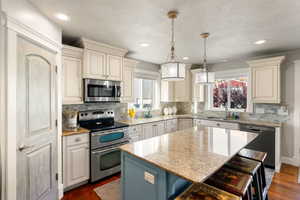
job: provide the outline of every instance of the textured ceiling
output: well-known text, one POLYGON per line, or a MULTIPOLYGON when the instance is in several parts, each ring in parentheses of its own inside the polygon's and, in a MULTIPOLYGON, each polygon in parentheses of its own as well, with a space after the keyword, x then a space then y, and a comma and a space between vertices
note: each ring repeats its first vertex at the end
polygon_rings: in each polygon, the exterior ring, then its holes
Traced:
POLYGON ((170 22, 166 15, 169 10, 174 9, 179 10, 179 15, 175 23, 176 53, 179 58, 186 56, 190 57, 189 63, 201 63, 203 52, 202 39, 198 36, 202 32, 212 33, 208 40, 208 61, 213 63, 249 56, 256 56, 265 53, 271 53, 300 48, 300 0, 294 0, 180 0, 29 0, 51 19, 62 26, 64 38, 76 38, 81 36, 120 47, 129 49, 129 57, 159 64, 165 61, 169 52, 170 30, 170 22), (54 16, 58 11, 69 15, 71 20, 67 22, 58 21, 54 16), (254 45, 253 42, 262 39, 268 40, 264 45, 254 45), (150 43, 150 47, 140 47, 140 43, 150 43))

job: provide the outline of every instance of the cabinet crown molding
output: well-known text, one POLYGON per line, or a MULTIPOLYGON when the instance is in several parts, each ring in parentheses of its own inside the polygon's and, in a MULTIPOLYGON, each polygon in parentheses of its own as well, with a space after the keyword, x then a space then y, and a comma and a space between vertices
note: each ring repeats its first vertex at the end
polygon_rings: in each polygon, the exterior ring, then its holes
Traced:
POLYGON ((278 56, 276 57, 266 58, 253 60, 249 61, 247 61, 248 65, 250 65, 250 67, 255 67, 270 65, 275 65, 280 66, 280 65, 285 58, 285 56, 278 56))
POLYGON ((69 57, 82 58, 83 56, 83 49, 81 48, 71 46, 67 45, 63 45, 62 51, 62 55, 65 56, 69 57))
POLYGON ((139 62, 139 61, 132 59, 128 58, 124 58, 124 62, 126 66, 126 64, 133 66, 137 65, 139 62))
POLYGON ((100 52, 123 57, 128 53, 128 50, 123 48, 116 47, 103 43, 98 42, 84 38, 81 38, 79 42, 81 46, 85 49, 88 49, 98 51, 100 52))

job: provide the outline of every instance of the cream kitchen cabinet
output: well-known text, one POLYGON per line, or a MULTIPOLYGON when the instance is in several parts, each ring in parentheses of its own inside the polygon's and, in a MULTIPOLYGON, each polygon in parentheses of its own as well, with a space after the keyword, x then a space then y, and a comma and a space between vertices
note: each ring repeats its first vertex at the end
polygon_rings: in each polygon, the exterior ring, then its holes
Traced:
POLYGON ((124 60, 123 73, 122 90, 121 94, 122 96, 121 101, 125 103, 134 102, 134 95, 133 91, 134 85, 134 72, 135 68, 138 63, 138 61, 130 59, 125 58, 124 60))
POLYGON ((142 141, 143 139, 147 139, 155 136, 155 128, 154 123, 149 123, 141 125, 143 126, 143 137, 141 137, 142 141))
POLYGON ((155 136, 160 136, 164 134, 165 134, 165 122, 163 121, 159 121, 161 122, 156 122, 155 125, 155 136))
POLYGON ((174 84, 174 98, 175 102, 190 102, 191 100, 191 76, 189 68, 188 70, 187 68, 186 73, 185 80, 181 81, 175 81, 174 84))
POLYGON ((246 62, 249 64, 251 71, 251 90, 252 88, 251 98, 253 103, 281 103, 281 74, 280 70, 282 61, 284 60, 284 56, 275 57, 269 58, 250 61, 246 62))
POLYGON ((86 183, 89 179, 89 170, 90 166, 89 155, 89 136, 88 132, 83 134, 74 135, 68 136, 64 136, 63 141, 63 170, 64 168, 63 174, 64 180, 63 182, 65 190, 71 189, 76 186, 82 183, 86 183))
POLYGON ((170 81, 166 81, 162 80, 161 83, 161 102, 172 102, 176 101, 174 99, 174 82, 170 81))
POLYGON ((169 119, 171 120, 166 120, 165 123, 165 132, 168 133, 174 132, 177 131, 177 121, 179 120, 175 119, 169 119))
POLYGON ((196 84, 195 81, 195 73, 197 73, 197 70, 193 70, 191 71, 192 73, 192 101, 195 102, 204 102, 205 100, 204 95, 205 97, 204 92, 205 92, 204 87, 205 89, 204 85, 200 84, 196 84))
POLYGON ((130 142, 135 142, 143 139, 143 126, 141 125, 137 125, 133 126, 130 126, 129 129, 130 142))
POLYGON ((158 121, 160 122, 156 122, 144 124, 142 125, 143 127, 143 135, 142 139, 146 139, 158 136, 165 134, 165 122, 163 121, 158 121))
POLYGON ((182 130, 192 128, 193 126, 193 119, 179 119, 178 122, 178 130, 182 130))
POLYGON ((190 67, 188 64, 186 67, 186 75, 184 80, 180 81, 166 81, 162 80, 161 83, 161 101, 164 102, 190 102, 191 100, 191 92, 192 94, 191 87, 191 76, 190 67))
POLYGON ((123 58, 121 56, 107 55, 107 79, 111 80, 120 81, 122 80, 123 61, 123 58))
POLYGON ((86 78, 98 79, 107 80, 121 81, 123 77, 122 78, 123 68, 123 59, 124 55, 128 52, 128 50, 116 47, 111 46, 106 44, 90 40, 82 37, 80 42, 84 49, 84 54, 83 77, 86 78))
POLYGON ((78 48, 65 45, 63 47, 62 54, 63 86, 63 92, 62 90, 63 98, 63 104, 79 104, 83 103, 82 79, 82 64, 83 50, 79 48, 78 48))
POLYGON ((101 79, 106 79, 108 75, 107 74, 106 55, 106 54, 92 50, 85 50, 84 53, 84 65, 83 76, 84 78, 101 79))

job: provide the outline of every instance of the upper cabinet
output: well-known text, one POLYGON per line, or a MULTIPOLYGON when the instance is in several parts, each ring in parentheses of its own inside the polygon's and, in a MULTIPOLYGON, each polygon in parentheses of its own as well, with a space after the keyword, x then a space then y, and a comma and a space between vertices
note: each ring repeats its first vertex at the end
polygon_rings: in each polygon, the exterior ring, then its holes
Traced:
POLYGON ((106 55, 103 53, 87 49, 87 50, 84 51, 84 64, 83 77, 86 78, 102 79, 106 79, 107 78, 106 67, 106 55))
POLYGON ((133 90, 134 86, 134 72, 135 68, 138 63, 139 62, 131 59, 124 58, 123 71, 122 91, 121 94, 122 96, 121 101, 125 103, 134 102, 134 94, 133 90))
POLYGON ((161 102, 172 102, 176 101, 174 99, 174 82, 170 81, 166 81, 162 80, 161 83, 161 102))
POLYGON ((111 46, 109 45, 82 38, 81 43, 84 48, 84 54, 83 77, 86 78, 99 79, 106 80, 122 81, 123 62, 123 58, 128 51, 128 50, 111 46))
POLYGON ((281 80, 280 75, 281 77, 280 70, 281 64, 284 58, 284 56, 277 57, 262 59, 250 61, 246 62, 249 64, 251 71, 251 86, 252 92, 251 96, 253 103, 281 103, 281 80))
POLYGON ((205 100, 204 96, 205 86, 201 84, 196 84, 195 81, 195 72, 196 74, 198 70, 194 70, 190 71, 192 72, 192 101, 195 102, 204 102, 205 100))
POLYGON ((63 98, 63 104, 79 104, 83 103, 82 90, 82 64, 83 50, 79 48, 78 48, 65 45, 63 47, 62 54, 62 58, 63 80, 63 92, 62 90, 63 98))
POLYGON ((164 102, 190 102, 191 100, 191 93, 192 95, 191 86, 191 78, 190 65, 187 65, 186 68, 186 72, 185 79, 181 81, 166 81, 162 80, 161 83, 161 101, 164 102))

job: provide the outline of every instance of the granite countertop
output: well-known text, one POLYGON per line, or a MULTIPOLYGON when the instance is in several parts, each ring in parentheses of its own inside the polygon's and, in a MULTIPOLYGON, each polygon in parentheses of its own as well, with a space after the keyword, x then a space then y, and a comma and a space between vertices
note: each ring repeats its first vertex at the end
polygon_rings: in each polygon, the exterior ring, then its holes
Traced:
POLYGON ((184 130, 152 138, 121 146, 120 149, 132 155, 155 165, 167 171, 190 181, 198 183, 203 181, 221 167, 241 149, 256 138, 257 134, 234 130, 206 127, 196 127, 184 130), (225 142, 230 138, 231 142, 225 142))
POLYGON ((89 133, 90 131, 90 130, 83 128, 80 127, 76 130, 71 131, 69 130, 63 130, 62 136, 63 135, 64 136, 68 136, 78 134, 89 133))
POLYGON ((182 115, 174 115, 162 116, 158 116, 151 118, 141 118, 130 120, 124 120, 119 122, 125 123, 131 126, 133 125, 137 125, 142 124, 155 122, 164 120, 175 119, 186 118, 197 119, 201 119, 205 120, 226 122, 237 123, 248 124, 264 126, 275 127, 281 127, 282 125, 282 123, 278 122, 272 122, 260 120, 243 119, 235 120, 228 119, 224 120, 216 118, 210 118, 203 116, 196 115, 190 114, 186 114, 182 115))

